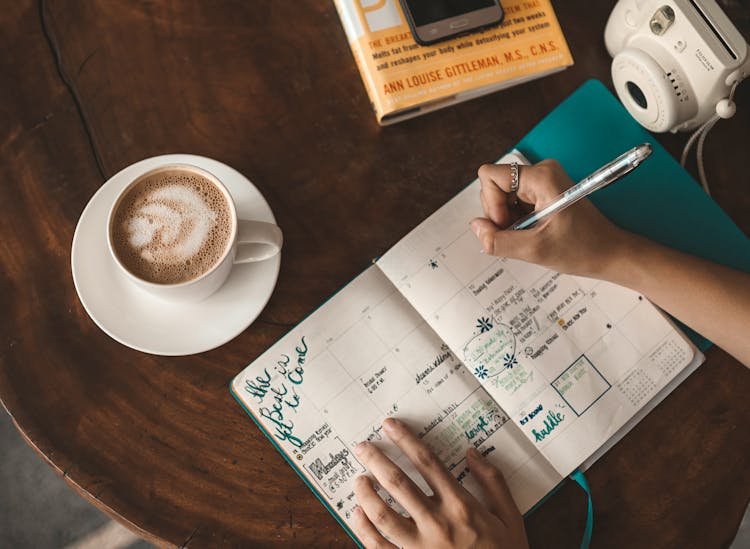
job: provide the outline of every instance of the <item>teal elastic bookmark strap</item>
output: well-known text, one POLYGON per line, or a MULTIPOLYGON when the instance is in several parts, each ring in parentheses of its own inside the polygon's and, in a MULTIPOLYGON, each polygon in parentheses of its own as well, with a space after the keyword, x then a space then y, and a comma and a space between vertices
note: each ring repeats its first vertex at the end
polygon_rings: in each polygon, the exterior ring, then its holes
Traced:
POLYGON ((570 476, 571 479, 581 486, 581 487, 586 493, 588 501, 587 516, 585 528, 581 544, 581 549, 588 549, 590 545, 593 529, 593 520, 594 520, 592 499, 590 489, 583 473, 580 469, 576 469, 570 476))

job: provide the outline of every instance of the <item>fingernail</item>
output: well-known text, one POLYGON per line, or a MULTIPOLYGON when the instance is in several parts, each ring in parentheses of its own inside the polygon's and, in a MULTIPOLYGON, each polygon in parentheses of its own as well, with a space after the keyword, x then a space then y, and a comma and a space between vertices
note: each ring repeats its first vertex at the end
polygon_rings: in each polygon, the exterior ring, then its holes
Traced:
POLYGON ((392 418, 387 418, 383 420, 382 425, 383 429, 388 433, 391 433, 395 427, 396 423, 395 422, 397 421, 392 418))
POLYGON ((480 236, 481 229, 480 225, 477 220, 474 220, 470 222, 470 228, 479 239, 480 236))
POLYGON ((365 442, 362 442, 358 443, 354 446, 353 451, 355 455, 360 456, 363 452, 365 448, 366 443, 365 442))
POLYGON ((467 452, 468 457, 474 460, 481 460, 482 456, 478 450, 474 447, 470 447, 467 452))

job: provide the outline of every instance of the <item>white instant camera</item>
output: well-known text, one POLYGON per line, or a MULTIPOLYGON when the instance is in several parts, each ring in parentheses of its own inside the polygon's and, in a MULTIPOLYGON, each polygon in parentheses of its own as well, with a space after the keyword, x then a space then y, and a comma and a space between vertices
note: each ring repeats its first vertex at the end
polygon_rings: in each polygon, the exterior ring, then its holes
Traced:
POLYGON ((621 101, 634 118, 647 129, 656 132, 691 130, 700 126, 716 115, 721 118, 730 118, 736 110, 732 98, 736 85, 750 73, 750 57, 748 53, 748 44, 714 0, 619 0, 610 16, 605 29, 605 42, 608 52, 613 56, 612 75, 614 86, 621 101))

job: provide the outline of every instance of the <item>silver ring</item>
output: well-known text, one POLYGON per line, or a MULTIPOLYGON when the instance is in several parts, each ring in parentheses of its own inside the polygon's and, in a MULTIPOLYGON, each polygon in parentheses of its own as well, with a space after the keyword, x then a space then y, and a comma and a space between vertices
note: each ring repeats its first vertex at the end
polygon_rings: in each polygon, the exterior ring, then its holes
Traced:
POLYGON ((511 179, 511 184, 510 188, 511 192, 517 192, 519 188, 520 181, 519 177, 520 173, 518 163, 514 161, 510 163, 511 179))

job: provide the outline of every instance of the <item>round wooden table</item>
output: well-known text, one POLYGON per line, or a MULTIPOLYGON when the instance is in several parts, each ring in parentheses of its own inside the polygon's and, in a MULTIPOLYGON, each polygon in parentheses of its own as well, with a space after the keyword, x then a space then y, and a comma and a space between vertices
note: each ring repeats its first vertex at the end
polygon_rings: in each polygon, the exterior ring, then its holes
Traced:
MULTIPOLYGON (((614 2, 559 1, 555 7, 576 63, 567 71, 387 128, 378 128, 334 7, 331 1, 42 1, 24 0, 6 5, 0 14, 3 83, 0 87, 0 259, 0 397, 26 440, 86 499, 155 544, 167 546, 351 546, 350 539, 235 402, 227 389, 231 378, 301 319, 475 177, 478 165, 498 158, 581 83, 594 76, 611 86, 602 30, 614 2), (200 154, 229 164, 252 180, 268 200, 286 236, 280 278, 272 298, 258 320, 231 342, 201 355, 168 358, 139 353, 112 340, 91 321, 77 297, 70 271, 71 241, 78 217, 94 192, 118 170, 143 158, 173 152, 200 154)), ((750 495, 750 432, 747 428, 750 372, 724 352, 713 347, 704 365, 588 472, 596 509, 594 547, 720 547, 731 541, 750 495)), ((715 198, 746 234, 750 231, 746 135, 750 126, 750 83, 738 87, 736 117, 718 124, 706 142, 706 164, 715 198)), ((568 482, 526 521, 533 547, 574 547, 579 543, 585 517, 584 494, 568 482)), ((734 3, 728 11, 747 38, 750 28, 747 10, 734 3)), ((658 139, 677 156, 687 136, 662 135, 658 139)))

